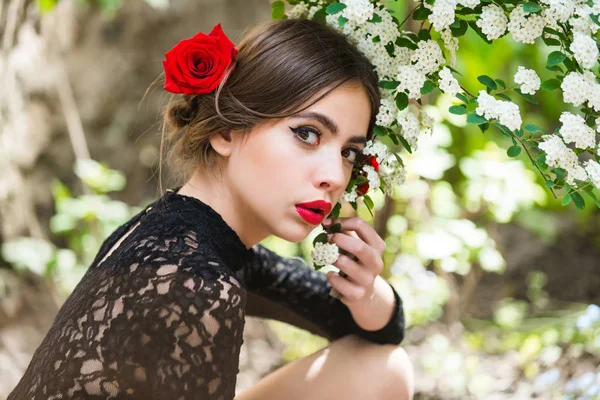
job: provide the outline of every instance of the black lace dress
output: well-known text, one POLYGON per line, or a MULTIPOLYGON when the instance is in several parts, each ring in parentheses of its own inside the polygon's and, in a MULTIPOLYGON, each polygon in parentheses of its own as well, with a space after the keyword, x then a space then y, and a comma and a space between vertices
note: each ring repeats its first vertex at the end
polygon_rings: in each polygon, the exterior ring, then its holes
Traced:
POLYGON ((348 334, 356 334, 376 343, 400 343, 404 335, 404 318, 401 300, 395 290, 396 309, 389 323, 379 331, 366 331, 357 326, 345 304, 328 295, 331 288, 324 275, 299 260, 282 258, 259 244, 249 250, 215 210, 196 198, 178 194, 179 187, 166 193, 108 237, 85 275, 59 311, 47 335, 35 353, 23 377, 9 396, 8 400, 71 399, 233 399, 246 314, 290 323, 332 340, 348 334))

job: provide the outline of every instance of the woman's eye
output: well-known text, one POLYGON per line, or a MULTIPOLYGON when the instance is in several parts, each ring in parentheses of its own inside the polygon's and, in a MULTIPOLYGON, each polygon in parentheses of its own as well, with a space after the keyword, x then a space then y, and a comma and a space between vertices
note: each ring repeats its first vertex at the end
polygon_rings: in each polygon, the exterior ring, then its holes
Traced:
MULTIPOLYGON (((317 146, 320 142, 322 134, 318 131, 307 127, 301 126, 302 127, 294 128, 290 127, 290 128, 297 138, 304 143, 310 146, 317 146)), ((347 148, 342 151, 343 156, 352 164, 356 164, 357 157, 361 150, 354 148, 347 148)))
POLYGON ((319 144, 321 135, 319 132, 306 127, 290 128, 294 132, 296 137, 303 142, 309 145, 314 146, 319 144), (310 140, 312 134, 313 136, 313 141, 310 140))

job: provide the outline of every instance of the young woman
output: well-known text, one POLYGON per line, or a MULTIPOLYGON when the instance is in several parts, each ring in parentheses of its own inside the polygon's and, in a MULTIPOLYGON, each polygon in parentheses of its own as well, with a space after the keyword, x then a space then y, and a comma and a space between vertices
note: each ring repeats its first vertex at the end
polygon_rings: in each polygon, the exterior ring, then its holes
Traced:
POLYGON ((284 321, 329 338, 333 342, 324 349, 282 367, 239 395, 237 399, 411 399, 413 391, 412 365, 403 349, 398 346, 404 336, 404 317, 399 294, 379 276, 385 243, 366 222, 358 218, 340 219, 342 230, 329 239, 349 254, 340 256, 335 265, 348 275, 324 274, 297 260, 283 259, 257 243, 271 234, 293 242, 301 241, 325 218, 344 193, 360 151, 371 137, 379 104, 378 79, 367 59, 333 29, 312 20, 285 20, 267 23, 249 32, 236 49, 217 25, 209 35, 201 34, 179 43, 164 60, 166 90, 184 94, 168 105, 165 114, 170 167, 183 174, 183 181, 114 232, 103 244, 89 270, 63 306, 10 399, 116 398, 121 399, 233 399, 245 314, 284 321), (329 295, 332 286, 343 296, 336 298, 329 295))

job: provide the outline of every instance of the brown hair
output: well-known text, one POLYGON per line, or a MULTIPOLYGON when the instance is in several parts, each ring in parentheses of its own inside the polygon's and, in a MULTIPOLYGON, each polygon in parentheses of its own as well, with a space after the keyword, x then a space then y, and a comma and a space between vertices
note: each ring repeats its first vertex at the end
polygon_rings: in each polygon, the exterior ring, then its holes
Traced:
POLYGON ((266 119, 287 117, 307 108, 347 81, 355 81, 363 85, 371 101, 371 118, 367 134, 369 140, 372 136, 380 103, 377 75, 368 59, 340 33, 323 23, 307 19, 285 19, 276 21, 269 21, 253 28, 244 37, 239 45, 236 60, 219 86, 213 93, 202 95, 185 95, 169 102, 163 111, 163 125, 161 141, 159 169, 159 184, 161 180, 164 140, 168 143, 167 163, 172 173, 185 180, 198 165, 212 168, 219 156, 210 146, 209 138, 214 135, 232 130, 249 131, 266 119), (324 91, 322 95, 301 109, 314 95, 324 91), (172 128, 165 133, 166 123, 172 128))

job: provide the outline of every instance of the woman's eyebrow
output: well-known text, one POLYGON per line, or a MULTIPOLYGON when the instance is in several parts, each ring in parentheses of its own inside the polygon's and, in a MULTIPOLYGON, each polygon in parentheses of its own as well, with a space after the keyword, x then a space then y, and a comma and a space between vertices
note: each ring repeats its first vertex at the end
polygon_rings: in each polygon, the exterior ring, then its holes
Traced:
MULTIPOLYGON (((320 123, 331 132, 333 136, 337 136, 339 132, 339 129, 335 122, 325 115, 320 113, 311 111, 312 112, 305 112, 294 115, 291 117, 293 118, 314 119, 320 123)), ((350 143, 362 144, 366 144, 366 136, 353 136, 347 141, 350 143)))

